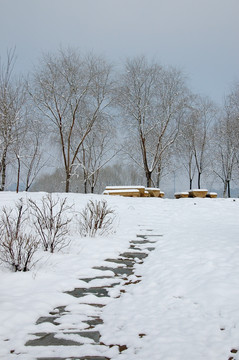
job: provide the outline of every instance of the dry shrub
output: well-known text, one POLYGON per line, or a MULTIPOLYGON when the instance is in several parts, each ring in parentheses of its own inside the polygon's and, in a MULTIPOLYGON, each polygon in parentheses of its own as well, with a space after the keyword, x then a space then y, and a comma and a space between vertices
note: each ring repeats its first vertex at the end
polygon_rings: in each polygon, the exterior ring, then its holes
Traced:
POLYGON ((90 200, 86 206, 80 214, 80 232, 81 236, 88 236, 93 237, 97 235, 95 234, 101 235, 106 234, 112 231, 113 227, 113 223, 115 218, 115 213, 113 209, 109 208, 107 202, 104 200, 98 201, 94 201, 90 200))
POLYGON ((2 213, 0 219, 0 260, 5 263, 11 266, 14 271, 27 271, 33 266, 32 260, 33 256, 37 249, 39 244, 35 236, 27 233, 24 230, 25 223, 28 218, 27 215, 27 209, 23 203, 21 199, 16 205, 15 208, 7 209, 5 206, 2 210, 2 213))
POLYGON ((66 235, 69 233, 69 229, 68 225, 71 220, 66 214, 71 207, 66 204, 66 199, 58 199, 60 198, 53 199, 52 195, 48 194, 42 198, 40 206, 36 201, 29 199, 29 203, 32 215, 34 219, 33 223, 38 234, 41 240, 44 250, 53 253, 56 249, 60 250, 69 244, 66 239, 66 235))

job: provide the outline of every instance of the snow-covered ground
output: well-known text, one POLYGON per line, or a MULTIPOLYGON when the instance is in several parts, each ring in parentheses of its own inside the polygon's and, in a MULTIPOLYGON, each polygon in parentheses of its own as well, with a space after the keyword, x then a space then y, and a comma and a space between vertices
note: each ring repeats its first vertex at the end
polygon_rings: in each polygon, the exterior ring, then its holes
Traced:
MULTIPOLYGON (((54 254, 38 251, 37 256, 39 260, 33 269, 26 273, 12 273, 1 264, 0 269, 0 359, 34 359, 24 345, 29 338, 29 333, 34 333, 36 320, 41 316, 45 316, 55 307, 68 304, 69 308, 77 305, 77 299, 63 292, 83 285, 79 278, 95 275, 97 271, 92 267, 102 265, 107 257, 115 257, 129 247, 129 241, 136 238, 136 234, 161 235, 156 237, 155 248, 141 265, 136 265, 136 274, 142 275, 142 282, 127 286, 127 291, 119 296, 108 300, 101 314, 104 323, 98 326, 102 336, 101 341, 107 344, 125 344, 129 348, 118 355, 111 354, 111 359, 136 360, 226 360, 231 356, 239 360, 239 355, 229 353, 233 349, 239 349, 239 199, 186 199, 128 198, 96 195, 62 194, 58 196, 68 197, 68 203, 73 205, 72 210, 74 214, 82 209, 89 199, 106 199, 117 214, 116 232, 108 237, 82 238, 76 231, 76 222, 72 222, 70 246, 54 254)), ((41 193, 20 193, 2 192, 0 196, 0 205, 12 206, 17 199, 29 197, 36 200, 45 195, 41 193)))

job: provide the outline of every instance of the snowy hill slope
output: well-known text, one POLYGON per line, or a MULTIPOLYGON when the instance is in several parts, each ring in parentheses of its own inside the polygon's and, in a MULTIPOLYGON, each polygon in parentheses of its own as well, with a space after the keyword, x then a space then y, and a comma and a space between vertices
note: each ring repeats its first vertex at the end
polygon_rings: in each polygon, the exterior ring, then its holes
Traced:
MULTIPOLYGON (((70 237, 71 241, 70 246, 55 254, 38 251, 37 256, 39 260, 35 267, 28 273, 12 273, 1 265, 0 272, 0 359, 31 359, 24 346, 29 334, 34 331, 36 319, 50 311, 54 307, 68 304, 74 306, 77 300, 62 292, 71 290, 80 285, 80 277, 95 274, 93 267, 102 265, 107 257, 112 257, 127 249, 130 241, 140 234, 156 235, 155 248, 141 265, 136 265, 136 274, 142 276, 142 282, 127 287, 127 291, 119 297, 113 297, 102 310, 103 324, 99 325, 103 342, 109 344, 127 344, 127 349, 119 355, 111 358, 125 360, 177 360, 228 359, 231 355, 230 350, 239 348, 239 201, 234 199, 186 199, 174 200, 150 198, 129 198, 74 194, 60 194, 61 197, 67 197, 69 203, 74 204, 73 208, 74 214, 82 209, 89 199, 107 199, 109 205, 115 209, 118 217, 115 233, 109 237, 95 238, 81 238, 73 221, 70 237)), ((30 197, 36 200, 42 197, 41 193, 18 194, 5 192, 0 194, 1 205, 11 205, 20 197, 30 197)))

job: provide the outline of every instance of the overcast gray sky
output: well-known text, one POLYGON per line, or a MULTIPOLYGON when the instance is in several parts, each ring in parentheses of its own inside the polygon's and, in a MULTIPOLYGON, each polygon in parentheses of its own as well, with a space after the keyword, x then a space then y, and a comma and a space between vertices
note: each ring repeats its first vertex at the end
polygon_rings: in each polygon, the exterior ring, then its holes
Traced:
POLYGON ((42 52, 56 50, 60 47, 74 46, 84 51, 92 50, 98 54, 104 55, 116 63, 122 62, 125 57, 144 54, 151 58, 156 59, 163 64, 180 67, 189 77, 189 83, 193 91, 209 96, 214 100, 220 103, 233 82, 239 80, 239 0, 0 0, 0 54, 3 59, 7 50, 16 46, 17 59, 17 70, 24 71, 30 70, 40 57, 42 52))

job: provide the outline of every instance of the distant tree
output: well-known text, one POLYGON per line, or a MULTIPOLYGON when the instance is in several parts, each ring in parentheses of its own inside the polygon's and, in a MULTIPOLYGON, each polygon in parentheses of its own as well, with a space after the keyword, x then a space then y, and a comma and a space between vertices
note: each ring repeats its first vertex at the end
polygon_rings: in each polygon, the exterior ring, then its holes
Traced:
POLYGON ((188 106, 187 110, 185 113, 184 119, 181 121, 180 132, 176 144, 176 157, 180 163, 186 171, 189 182, 189 189, 192 189, 194 174, 195 176, 196 167, 194 154, 195 148, 195 140, 197 124, 197 117, 195 113, 196 111, 192 106, 188 106))
POLYGON ((104 59, 91 55, 83 57, 75 50, 69 49, 65 51, 61 50, 55 55, 44 55, 41 66, 34 74, 32 83, 31 94, 34 101, 39 110, 51 127, 52 131, 57 135, 57 139, 61 149, 65 172, 65 191, 69 193, 70 187, 70 182, 74 166, 79 152, 95 123, 103 114, 110 104, 111 98, 111 67, 104 59))
POLYGON ((119 146, 116 146, 116 132, 112 123, 112 120, 110 116, 106 117, 106 115, 98 120, 94 125, 94 126, 82 145, 78 155, 75 169, 76 171, 80 168, 83 173, 84 190, 85 194, 89 192, 94 193, 96 185, 98 181, 100 173, 103 169, 116 155, 119 151, 119 146))
POLYGON ((129 156, 144 170, 146 181, 148 187, 152 185, 152 175, 157 170, 160 175, 160 166, 163 156, 176 139, 178 133, 180 121, 182 117, 186 93, 186 89, 183 77, 181 72, 173 68, 169 69, 164 69, 156 63, 149 63, 145 57, 139 57, 126 61, 124 73, 120 75, 120 79, 117 96, 118 104, 127 120, 126 128, 128 144, 127 148, 129 156))
POLYGON ((238 81, 233 85, 231 93, 228 96, 228 102, 230 105, 231 115, 234 119, 234 123, 235 133, 234 133, 236 137, 238 146, 238 149, 236 158, 237 162, 237 167, 239 171, 239 81, 238 81))
POLYGON ((36 179, 42 169, 46 164, 47 160, 45 154, 43 154, 43 144, 45 144, 45 139, 48 135, 43 131, 40 120, 36 118, 29 102, 26 102, 26 107, 24 117, 24 121, 22 131, 16 134, 16 138, 14 143, 12 147, 12 151, 15 157, 15 161, 11 163, 13 170, 14 174, 16 174, 16 192, 18 192, 21 184, 21 189, 28 191, 36 179))
POLYGON ((213 123, 217 120, 218 111, 214 103, 207 98, 197 97, 196 104, 194 116, 196 117, 196 129, 194 135, 194 155, 198 178, 198 188, 201 189, 201 177, 203 172, 209 167, 210 163, 210 153, 211 151, 210 146, 211 130, 213 123))
POLYGON ((64 185, 65 179, 65 172, 63 168, 56 168, 55 171, 51 172, 46 172, 39 176, 32 186, 30 191, 42 191, 50 193, 57 192, 64 192, 65 188, 65 183, 64 185))
POLYGON ((236 107, 234 107, 234 91, 231 94, 227 96, 224 106, 223 113, 221 117, 218 121, 214 127, 214 141, 213 164, 214 172, 223 183, 223 196, 231 197, 231 182, 233 179, 233 174, 235 175, 236 166, 238 161, 239 147, 239 119, 236 107))
POLYGON ((14 155, 14 148, 21 137, 25 130, 25 109, 26 93, 23 82, 19 79, 14 78, 13 73, 15 61, 15 50, 10 50, 7 54, 7 59, 6 64, 2 63, 0 58, 0 174, 1 178, 0 185, 0 189, 2 192, 5 188, 6 182, 7 166, 13 161, 14 155))

